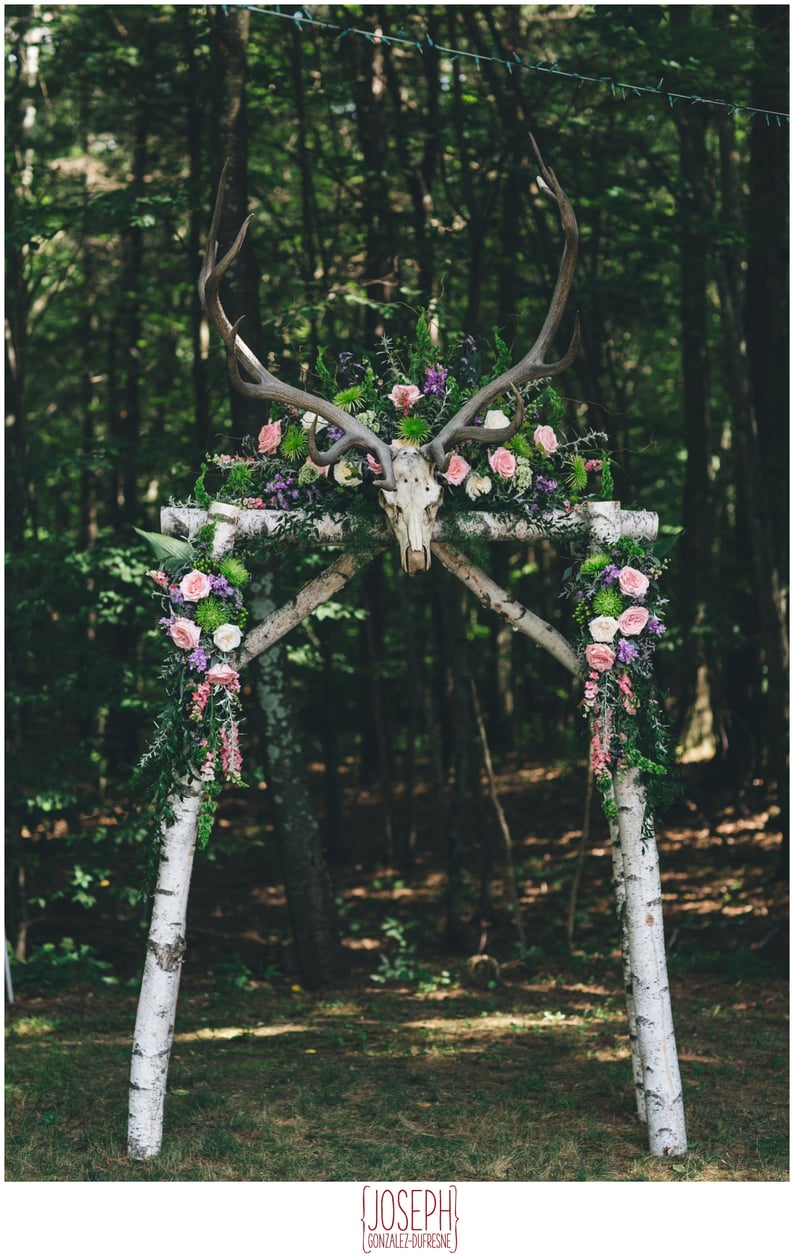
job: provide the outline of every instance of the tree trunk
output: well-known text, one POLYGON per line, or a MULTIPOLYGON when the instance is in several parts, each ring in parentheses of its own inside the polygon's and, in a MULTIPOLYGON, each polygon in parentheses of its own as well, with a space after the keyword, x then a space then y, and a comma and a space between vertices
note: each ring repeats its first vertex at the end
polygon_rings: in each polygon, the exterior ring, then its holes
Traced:
MULTIPOLYGON (((331 987, 342 978, 344 956, 339 942, 335 912, 319 829, 309 796, 306 770, 295 719, 285 648, 279 641, 257 658, 255 689, 259 710, 277 845, 300 976, 303 986, 315 990, 331 987)), ((252 618, 259 623, 277 609, 273 573, 267 570, 256 577, 250 603, 252 618)))

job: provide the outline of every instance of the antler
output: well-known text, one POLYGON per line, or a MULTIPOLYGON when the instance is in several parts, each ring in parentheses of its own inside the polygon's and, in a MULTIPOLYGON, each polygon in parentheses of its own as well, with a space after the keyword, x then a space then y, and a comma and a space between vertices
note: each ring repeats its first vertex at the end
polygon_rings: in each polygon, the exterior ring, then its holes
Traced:
POLYGON ((387 490, 394 489, 391 448, 364 425, 332 402, 281 382, 267 370, 238 333, 240 319, 233 325, 224 311, 219 294, 220 284, 230 266, 240 253, 252 215, 245 220, 228 252, 217 262, 218 235, 228 160, 223 167, 198 284, 199 293, 203 308, 225 341, 231 382, 240 393, 253 399, 277 401, 319 415, 332 425, 342 430, 343 436, 326 452, 318 451, 315 440, 316 420, 309 435, 310 454, 315 462, 324 466, 337 460, 345 450, 353 447, 369 451, 383 467, 383 478, 373 483, 387 490), (255 382, 247 382, 240 373, 241 366, 255 382))
POLYGON ((517 432, 523 421, 523 406, 519 407, 511 425, 501 428, 485 429, 471 425, 470 421, 485 407, 509 389, 517 394, 517 387, 530 381, 559 374, 568 368, 577 356, 580 346, 580 329, 577 315, 571 341, 565 355, 556 363, 546 364, 544 359, 558 331, 574 279, 578 250, 578 228, 573 208, 552 170, 546 167, 531 132, 529 136, 541 173, 538 183, 540 188, 558 207, 565 243, 557 279, 546 318, 535 342, 523 359, 484 387, 464 404, 433 440, 421 448, 443 471, 447 466, 452 448, 464 441, 472 440, 502 443, 517 432))

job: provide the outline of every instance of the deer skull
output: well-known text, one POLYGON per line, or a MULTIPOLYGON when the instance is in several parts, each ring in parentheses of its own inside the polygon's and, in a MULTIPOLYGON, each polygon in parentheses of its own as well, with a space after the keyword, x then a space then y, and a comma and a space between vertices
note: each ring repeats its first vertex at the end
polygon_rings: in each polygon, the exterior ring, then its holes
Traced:
POLYGON ((443 499, 443 488, 436 479, 436 468, 418 448, 405 447, 396 449, 392 462, 394 489, 380 489, 379 499, 399 546, 402 568, 409 575, 427 571, 431 563, 430 543, 437 513, 443 499))

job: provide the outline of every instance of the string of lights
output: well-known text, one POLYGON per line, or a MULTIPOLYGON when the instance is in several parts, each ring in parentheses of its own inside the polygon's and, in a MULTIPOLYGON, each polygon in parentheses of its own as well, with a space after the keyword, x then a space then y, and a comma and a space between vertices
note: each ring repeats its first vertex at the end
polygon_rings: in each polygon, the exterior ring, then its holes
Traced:
POLYGON ((527 61, 515 51, 509 59, 450 48, 433 41, 429 34, 418 40, 402 34, 397 35, 378 33, 314 18, 308 8, 286 11, 280 6, 267 8, 251 5, 240 6, 259 15, 287 21, 301 29, 304 25, 335 33, 340 40, 352 36, 383 45, 409 47, 422 54, 430 50, 453 61, 464 59, 474 62, 477 68, 484 62, 502 66, 510 73, 527 71, 570 80, 580 86, 591 84, 608 89, 613 97, 625 100, 632 97, 655 96, 663 98, 671 109, 679 103, 717 107, 728 110, 730 115, 751 120, 757 117, 763 118, 767 125, 789 123, 790 114, 782 112, 699 95, 674 92, 665 87, 663 78, 654 86, 644 86, 621 81, 610 75, 588 75, 561 69, 556 61, 527 61))

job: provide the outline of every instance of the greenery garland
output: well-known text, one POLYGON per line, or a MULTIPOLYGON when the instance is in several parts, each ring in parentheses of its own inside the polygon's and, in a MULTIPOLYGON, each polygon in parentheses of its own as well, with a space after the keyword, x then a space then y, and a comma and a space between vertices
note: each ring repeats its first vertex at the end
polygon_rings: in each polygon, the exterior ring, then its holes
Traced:
MULTIPOLYGON (((193 543, 145 533, 161 566, 149 573, 164 608, 160 625, 169 647, 162 674, 167 697, 153 741, 140 763, 136 776, 149 779, 150 814, 158 839, 173 816, 170 802, 190 775, 203 782, 198 847, 206 847, 222 783, 243 784, 239 744, 240 686, 235 656, 247 618, 242 591, 250 576, 239 558, 212 558, 213 524, 208 524, 193 543)), ((665 628, 658 582, 667 543, 643 544, 623 537, 610 549, 580 557, 567 584, 579 628, 578 652, 585 681, 582 706, 591 728, 590 757, 607 815, 614 815, 610 773, 627 764, 640 769, 646 781, 652 806, 660 800, 659 782, 670 775, 672 756, 664 709, 653 682, 653 656, 665 628)), ((470 443, 453 455, 445 472, 447 517, 485 511, 538 522, 545 532, 576 533, 585 544, 587 526, 573 510, 581 501, 610 499, 613 490, 610 459, 597 432, 564 442, 552 426, 564 413, 561 400, 545 381, 525 387, 527 417, 523 429, 501 447, 470 443), (571 522, 549 526, 551 511, 571 522)), ((338 514, 353 522, 351 541, 368 539, 370 523, 383 518, 373 481, 382 471, 370 454, 351 453, 323 470, 309 459, 307 432, 313 423, 328 430, 326 421, 281 405, 239 455, 207 456, 193 498, 207 508, 213 500, 282 511, 286 530, 309 534, 321 515, 338 514)), ((497 358, 490 376, 482 376, 480 354, 473 339, 466 338, 443 360, 431 341, 424 318, 419 319, 416 342, 401 360, 386 339, 377 361, 340 354, 333 377, 320 354, 317 366, 326 394, 386 442, 420 445, 430 440, 475 392, 510 366, 509 352, 496 333, 497 358)), ((503 427, 510 421, 503 411, 494 409, 475 419, 487 427, 503 427)), ((342 433, 326 431, 332 441, 342 433)))

